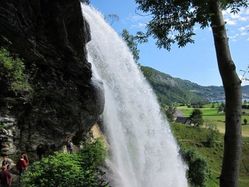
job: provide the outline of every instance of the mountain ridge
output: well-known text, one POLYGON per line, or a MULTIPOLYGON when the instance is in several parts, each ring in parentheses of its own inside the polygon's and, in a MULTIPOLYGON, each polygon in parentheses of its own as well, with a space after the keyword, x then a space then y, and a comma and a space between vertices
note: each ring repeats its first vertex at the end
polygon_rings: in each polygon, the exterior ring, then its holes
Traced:
MULTIPOLYGON (((144 75, 155 91, 156 94, 160 103, 168 105, 174 103, 193 104, 211 102, 224 101, 225 98, 224 93, 223 86, 202 86, 189 80, 185 80, 180 78, 177 78, 148 66, 141 66, 141 69, 144 75)), ((245 85, 247 86, 242 86, 242 99, 249 99, 249 85, 245 85)))

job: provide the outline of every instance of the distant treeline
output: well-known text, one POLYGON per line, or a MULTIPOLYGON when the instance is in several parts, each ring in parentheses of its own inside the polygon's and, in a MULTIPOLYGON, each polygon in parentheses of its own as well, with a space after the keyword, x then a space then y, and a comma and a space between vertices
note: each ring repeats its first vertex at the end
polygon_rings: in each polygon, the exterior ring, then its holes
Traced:
POLYGON ((249 109, 249 105, 243 104, 242 107, 242 109, 249 109))

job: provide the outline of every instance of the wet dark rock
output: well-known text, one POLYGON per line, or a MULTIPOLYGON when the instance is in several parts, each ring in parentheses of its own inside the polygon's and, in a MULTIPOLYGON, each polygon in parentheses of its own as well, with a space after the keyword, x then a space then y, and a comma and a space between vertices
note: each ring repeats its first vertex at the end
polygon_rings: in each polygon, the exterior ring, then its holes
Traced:
POLYGON ((0 114, 0 125, 1 123, 0 130, 0 154, 3 155, 11 155, 15 154, 16 150, 16 148, 14 144, 15 137, 16 133, 16 122, 15 118, 14 118, 10 116, 1 116, 0 114))
POLYGON ((104 103, 103 88, 102 83, 95 80, 91 80, 91 65, 88 63, 85 45, 90 39, 89 26, 82 16, 80 4, 78 0, 38 0, 34 1, 24 0, 2 0, 0 4, 0 46, 9 50, 14 57, 17 56, 23 59, 27 79, 32 89, 28 91, 14 93, 3 90, 0 90, 0 108, 1 116, 9 115, 14 117, 16 121, 16 134, 14 143, 19 150, 34 151, 39 143, 45 143, 61 147, 66 139, 76 136, 80 137, 89 131, 92 126, 98 119, 103 110, 104 103))

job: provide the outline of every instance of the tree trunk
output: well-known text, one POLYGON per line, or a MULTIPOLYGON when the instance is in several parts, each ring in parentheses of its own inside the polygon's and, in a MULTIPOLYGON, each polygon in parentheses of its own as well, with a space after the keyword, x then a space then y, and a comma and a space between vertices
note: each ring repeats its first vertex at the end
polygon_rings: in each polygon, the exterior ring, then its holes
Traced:
POLYGON ((224 146, 224 150, 222 168, 220 179, 220 187, 237 187, 238 185, 239 170, 241 150, 241 104, 242 100, 241 95, 241 82, 237 75, 234 64, 231 57, 225 26, 225 24, 218 0, 209 0, 210 9, 211 17, 211 23, 212 29, 216 52, 217 60, 220 73, 223 83, 225 94, 225 100, 226 104, 225 109, 225 127, 224 146))

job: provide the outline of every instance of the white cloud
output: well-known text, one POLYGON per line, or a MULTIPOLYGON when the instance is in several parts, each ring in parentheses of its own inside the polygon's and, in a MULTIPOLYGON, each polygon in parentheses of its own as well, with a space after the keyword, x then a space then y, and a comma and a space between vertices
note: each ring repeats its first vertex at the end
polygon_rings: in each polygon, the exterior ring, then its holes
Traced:
POLYGON ((239 29, 239 31, 244 32, 245 31, 249 31, 249 25, 245 25, 247 26, 241 26, 239 29))
POLYGON ((130 26, 132 27, 130 28, 139 29, 142 30, 140 29, 145 29, 147 24, 142 22, 139 22, 130 26))
POLYGON ((239 34, 241 33, 237 33, 233 35, 230 35, 228 36, 229 40, 234 42, 238 41, 241 35, 239 34))
POLYGON ((248 15, 249 15, 249 9, 247 8, 243 8, 243 10, 242 8, 240 12, 243 14, 248 15))
POLYGON ((243 32, 239 34, 241 35, 239 36, 245 36, 249 34, 247 32, 243 32))
POLYGON ((200 31, 200 28, 196 26, 194 26, 194 32, 198 31, 199 29, 200 31))
POLYGON ((239 20, 240 21, 244 22, 249 20, 249 17, 240 17, 239 20))
POLYGON ((246 75, 246 78, 244 75, 244 78, 242 74, 239 74, 239 78, 242 82, 241 86, 242 84, 242 86, 249 85, 249 80, 246 75))
POLYGON ((231 9, 229 9, 225 11, 223 11, 224 19, 226 22, 227 30, 230 40, 235 42, 239 40, 248 40, 249 34, 249 8, 242 8, 238 14, 235 14, 231 13, 231 9))
POLYGON ((229 20, 230 19, 225 19, 226 24, 229 25, 236 25, 236 21, 231 19, 229 20))
POLYGON ((245 9, 245 14, 248 15, 249 15, 249 9, 245 9))
POLYGON ((227 10, 223 10, 222 12, 224 17, 225 16, 226 16, 230 14, 230 10, 228 9, 227 10))
POLYGON ((236 35, 230 36, 231 39, 235 39, 235 38, 239 37, 239 34, 234 34, 236 35))
POLYGON ((132 29, 136 29, 141 30, 145 29, 146 26, 149 20, 149 17, 147 16, 143 16, 135 14, 130 14, 126 19, 126 21, 130 23, 131 26, 129 27, 132 29))
POLYGON ((129 15, 127 19, 133 22, 135 22, 139 21, 143 19, 142 16, 136 15, 129 15))
POLYGON ((239 13, 237 14, 230 13, 229 15, 232 19, 236 19, 235 20, 240 18, 240 14, 239 13))
POLYGON ((249 9, 247 8, 248 9, 243 8, 238 14, 231 13, 231 9, 226 9, 228 10, 223 11, 224 18, 227 24, 227 25, 231 25, 235 26, 239 23, 241 22, 245 22, 249 21, 249 9))

